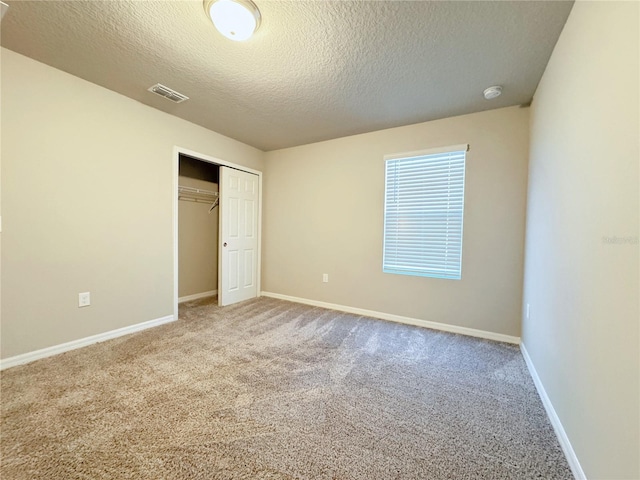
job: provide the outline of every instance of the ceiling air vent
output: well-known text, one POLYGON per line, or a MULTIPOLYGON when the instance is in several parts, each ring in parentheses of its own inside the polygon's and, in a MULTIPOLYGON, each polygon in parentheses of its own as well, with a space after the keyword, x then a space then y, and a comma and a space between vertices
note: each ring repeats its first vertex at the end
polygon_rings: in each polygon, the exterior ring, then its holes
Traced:
POLYGON ((171 89, 163 85, 158 83, 147 90, 151 92, 166 98, 171 101, 176 103, 180 103, 189 99, 189 97, 171 89))

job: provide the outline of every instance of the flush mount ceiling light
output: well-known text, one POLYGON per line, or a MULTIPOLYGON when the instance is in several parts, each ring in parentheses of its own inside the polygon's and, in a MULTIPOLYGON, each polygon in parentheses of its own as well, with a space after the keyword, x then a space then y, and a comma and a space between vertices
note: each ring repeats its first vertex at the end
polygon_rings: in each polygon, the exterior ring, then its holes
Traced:
POLYGON ((204 6, 205 10, 216 28, 221 34, 230 39, 236 41, 241 41, 249 39, 260 25, 261 15, 256 5, 250 0, 204 0, 204 6))
POLYGON ((502 91, 502 86, 492 86, 487 88, 486 88, 483 93, 485 99, 490 100, 496 98, 501 95, 502 91))

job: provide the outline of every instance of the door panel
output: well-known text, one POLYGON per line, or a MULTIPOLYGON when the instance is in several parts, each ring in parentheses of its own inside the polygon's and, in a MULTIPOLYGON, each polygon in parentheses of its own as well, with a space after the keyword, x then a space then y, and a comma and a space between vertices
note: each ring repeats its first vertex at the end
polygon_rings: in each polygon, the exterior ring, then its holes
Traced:
POLYGON ((220 234, 219 305, 228 305, 257 296, 257 252, 258 246, 257 239, 258 217, 258 176, 253 174, 222 166, 220 166, 220 234))
MULTIPOLYGON (((228 233, 229 239, 237 239, 239 236, 240 228, 239 224, 240 220, 239 203, 239 198, 230 197, 228 201, 229 201, 229 231, 228 233)), ((236 191, 232 194, 237 194, 238 192, 236 191)))
POLYGON ((255 265, 255 252, 252 250, 247 250, 243 253, 245 253, 244 266, 245 264, 244 280, 244 284, 245 288, 253 287, 254 281, 254 276, 253 265, 255 265))
POLYGON ((245 234, 246 238, 252 238, 254 235, 254 223, 256 223, 252 220, 256 217, 255 206, 255 202, 250 200, 245 201, 245 234))
POLYGON ((228 262, 228 292, 236 292, 239 288, 238 279, 239 281, 239 256, 237 250, 229 250, 227 253, 229 261, 228 262))

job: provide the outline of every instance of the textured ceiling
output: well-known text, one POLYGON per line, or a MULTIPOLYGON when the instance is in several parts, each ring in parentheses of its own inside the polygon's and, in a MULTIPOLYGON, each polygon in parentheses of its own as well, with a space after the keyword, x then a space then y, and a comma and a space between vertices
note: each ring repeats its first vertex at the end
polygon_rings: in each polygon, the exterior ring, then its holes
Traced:
POLYGON ((97 1, 5 1, 11 5, 1 24, 2 46, 266 151, 359 133, 529 102, 572 6, 572 2, 546 1, 415 1, 255 1, 262 13, 262 23, 255 36, 244 43, 224 39, 213 27, 200 0, 168 1, 125 0, 97 1), (174 104, 147 91, 148 87, 159 82, 191 97, 186 103, 174 104), (503 96, 490 102, 483 99, 482 90, 496 83, 504 86, 503 96))

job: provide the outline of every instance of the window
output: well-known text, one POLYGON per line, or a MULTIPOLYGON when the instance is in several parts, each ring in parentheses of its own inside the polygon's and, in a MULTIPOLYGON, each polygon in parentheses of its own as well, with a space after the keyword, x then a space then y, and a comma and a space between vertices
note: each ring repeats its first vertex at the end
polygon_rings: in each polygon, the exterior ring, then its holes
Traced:
POLYGON ((386 156, 383 271, 389 273, 449 279, 461 279, 461 271, 464 197, 465 159, 468 144, 412 154, 386 156))

